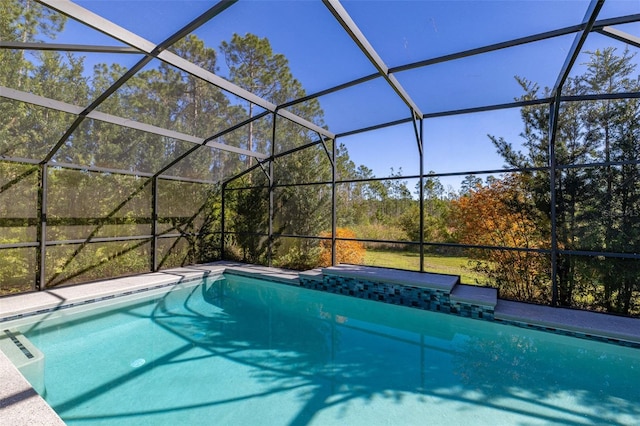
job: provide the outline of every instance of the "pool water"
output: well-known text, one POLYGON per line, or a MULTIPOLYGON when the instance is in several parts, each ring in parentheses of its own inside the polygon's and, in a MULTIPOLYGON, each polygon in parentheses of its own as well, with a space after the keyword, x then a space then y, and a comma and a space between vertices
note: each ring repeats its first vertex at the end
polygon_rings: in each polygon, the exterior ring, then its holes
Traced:
POLYGON ((181 284, 160 295, 157 291, 114 302, 112 307, 74 313, 71 308, 42 320, 34 317, 15 326, 46 356, 44 397, 67 424, 116 425, 381 425, 429 425, 640 424, 640 350, 313 291, 255 279, 228 275, 196 283, 181 284))

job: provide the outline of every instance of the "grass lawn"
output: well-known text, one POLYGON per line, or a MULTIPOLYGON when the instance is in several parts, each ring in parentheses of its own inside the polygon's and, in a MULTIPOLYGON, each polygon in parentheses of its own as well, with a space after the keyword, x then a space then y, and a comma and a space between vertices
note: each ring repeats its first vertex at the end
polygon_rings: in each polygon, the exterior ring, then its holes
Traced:
MULTIPOLYGON (((482 274, 472 271, 468 265, 469 257, 442 256, 434 255, 425 255, 424 262, 426 272, 457 275, 461 275, 461 282, 465 284, 483 284, 487 283, 487 278, 482 274)), ((419 253, 410 252, 368 249, 365 255, 364 264, 372 266, 386 267, 418 271, 420 267, 419 253)))

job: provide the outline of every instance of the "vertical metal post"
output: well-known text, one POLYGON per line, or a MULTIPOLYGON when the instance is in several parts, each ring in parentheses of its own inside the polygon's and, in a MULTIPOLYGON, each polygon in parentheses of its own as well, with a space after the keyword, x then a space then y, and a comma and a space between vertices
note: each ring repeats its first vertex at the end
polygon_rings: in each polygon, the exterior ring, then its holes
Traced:
POLYGON ((421 117, 420 121, 419 138, 419 159, 420 163, 419 168, 420 177, 419 202, 419 212, 420 216, 419 218, 420 238, 419 240, 420 244, 419 248, 420 254, 420 272, 425 272, 424 263, 424 192, 424 138, 423 140, 424 132, 424 121, 421 117))
POLYGON ((337 216, 337 201, 336 192, 337 184, 336 186, 337 174, 337 138, 333 140, 332 153, 332 219, 331 242, 331 265, 334 266, 336 265, 336 250, 337 216))
POLYGON ((47 214, 48 167, 46 163, 41 163, 39 169, 38 207, 38 219, 37 234, 38 250, 36 258, 37 262, 36 268, 37 272, 35 280, 35 290, 44 290, 46 287, 46 236, 47 214))
POLYGON ((604 0, 591 0, 583 19, 583 28, 576 35, 551 93, 552 100, 550 105, 549 124, 549 134, 548 161, 550 177, 550 206, 551 230, 552 306, 557 306, 558 300, 557 264, 558 256, 557 225, 556 175, 557 171, 556 167, 555 144, 559 119, 560 99, 563 86, 566 81, 587 37, 591 31, 596 20, 599 12, 604 4, 604 0))
POLYGON ((152 236, 151 261, 151 270, 155 272, 158 268, 158 176, 153 176, 152 179, 152 231, 152 236))
POLYGON ((423 132, 423 119, 421 116, 417 121, 415 111, 412 111, 413 120, 412 121, 418 149, 419 153, 418 157, 420 162, 419 167, 419 231, 420 272, 424 272, 424 164, 424 155, 423 132), (417 122, 419 119, 419 128, 417 122))
POLYGON ((221 188, 221 209, 220 232, 221 238, 220 245, 220 260, 225 260, 225 194, 226 190, 227 182, 223 182, 221 188))
POLYGON ((273 157, 269 162, 269 207, 268 230, 268 266, 272 267, 273 247, 274 240, 273 233, 274 211, 274 162, 273 157))
POLYGON ((274 211, 274 161, 276 137, 276 129, 277 115, 274 111, 273 115, 272 132, 271 156, 269 163, 269 206, 268 229, 268 266, 272 267, 273 245, 273 233, 274 211))
POLYGON ((556 167, 555 144, 558 122, 560 102, 560 90, 558 90, 550 106, 549 123, 549 135, 548 157, 550 185, 550 209, 551 231, 551 264, 552 286, 552 306, 557 306, 558 300, 557 260, 558 255, 557 222, 556 177, 556 167))

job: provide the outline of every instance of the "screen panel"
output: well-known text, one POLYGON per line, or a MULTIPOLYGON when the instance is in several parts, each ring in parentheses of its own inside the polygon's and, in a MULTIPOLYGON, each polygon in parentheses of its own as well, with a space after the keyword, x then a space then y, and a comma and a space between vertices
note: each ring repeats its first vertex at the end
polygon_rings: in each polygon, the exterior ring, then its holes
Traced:
POLYGON ((151 234, 152 187, 149 179, 132 176, 90 172, 76 170, 49 168, 47 201, 47 212, 48 216, 47 237, 49 241, 84 239, 104 237, 147 236, 151 234))
POLYGON ((56 144, 75 119, 75 115, 6 98, 0 96, 0 151, 3 156, 39 160, 43 160, 56 144))
POLYGON ((186 236, 175 238, 162 238, 158 239, 157 265, 160 270, 195 264, 204 263, 215 261, 220 259, 220 234, 214 233, 197 236, 186 236))
POLYGON ((571 271, 571 274, 559 274, 558 278, 559 296, 559 304, 562 306, 636 316, 640 314, 640 289, 637 284, 640 273, 640 259, 629 259, 598 256, 579 256, 561 254, 558 259, 558 265, 562 270, 571 271))
POLYGON ((97 280, 146 272, 151 271, 151 262, 150 251, 151 245, 149 240, 134 240, 130 241, 51 246, 47 247, 46 258, 46 286, 50 288, 97 280))
POLYGON ((0 162, 0 244, 7 244, 37 241, 38 197, 39 175, 37 166, 4 162, 0 162))
POLYGON ((175 233, 182 234, 206 234, 213 230, 218 230, 220 226, 220 214, 221 200, 219 190, 217 185, 159 179, 158 184, 158 232, 171 234, 175 233))
POLYGON ((275 187, 274 192, 275 207, 274 228, 274 233, 307 236, 317 236, 331 228, 331 185, 307 185, 303 186, 275 187))
POLYGON ((34 290, 36 270, 36 248, 13 248, 9 249, 0 249, 0 296, 8 295, 27 292, 34 290))

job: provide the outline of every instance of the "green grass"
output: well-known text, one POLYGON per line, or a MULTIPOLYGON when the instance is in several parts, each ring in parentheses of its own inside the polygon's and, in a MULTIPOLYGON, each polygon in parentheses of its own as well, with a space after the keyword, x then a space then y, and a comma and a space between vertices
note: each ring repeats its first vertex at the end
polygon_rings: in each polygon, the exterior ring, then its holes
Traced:
MULTIPOLYGON (((487 277, 480 273, 474 271, 468 266, 469 258, 465 257, 449 256, 444 256, 428 254, 424 259, 424 266, 426 272, 457 275, 461 276, 461 282, 465 284, 487 284, 487 277)), ((369 249, 366 252, 364 261, 365 265, 386 267, 418 271, 420 267, 419 253, 410 252, 369 249)))

